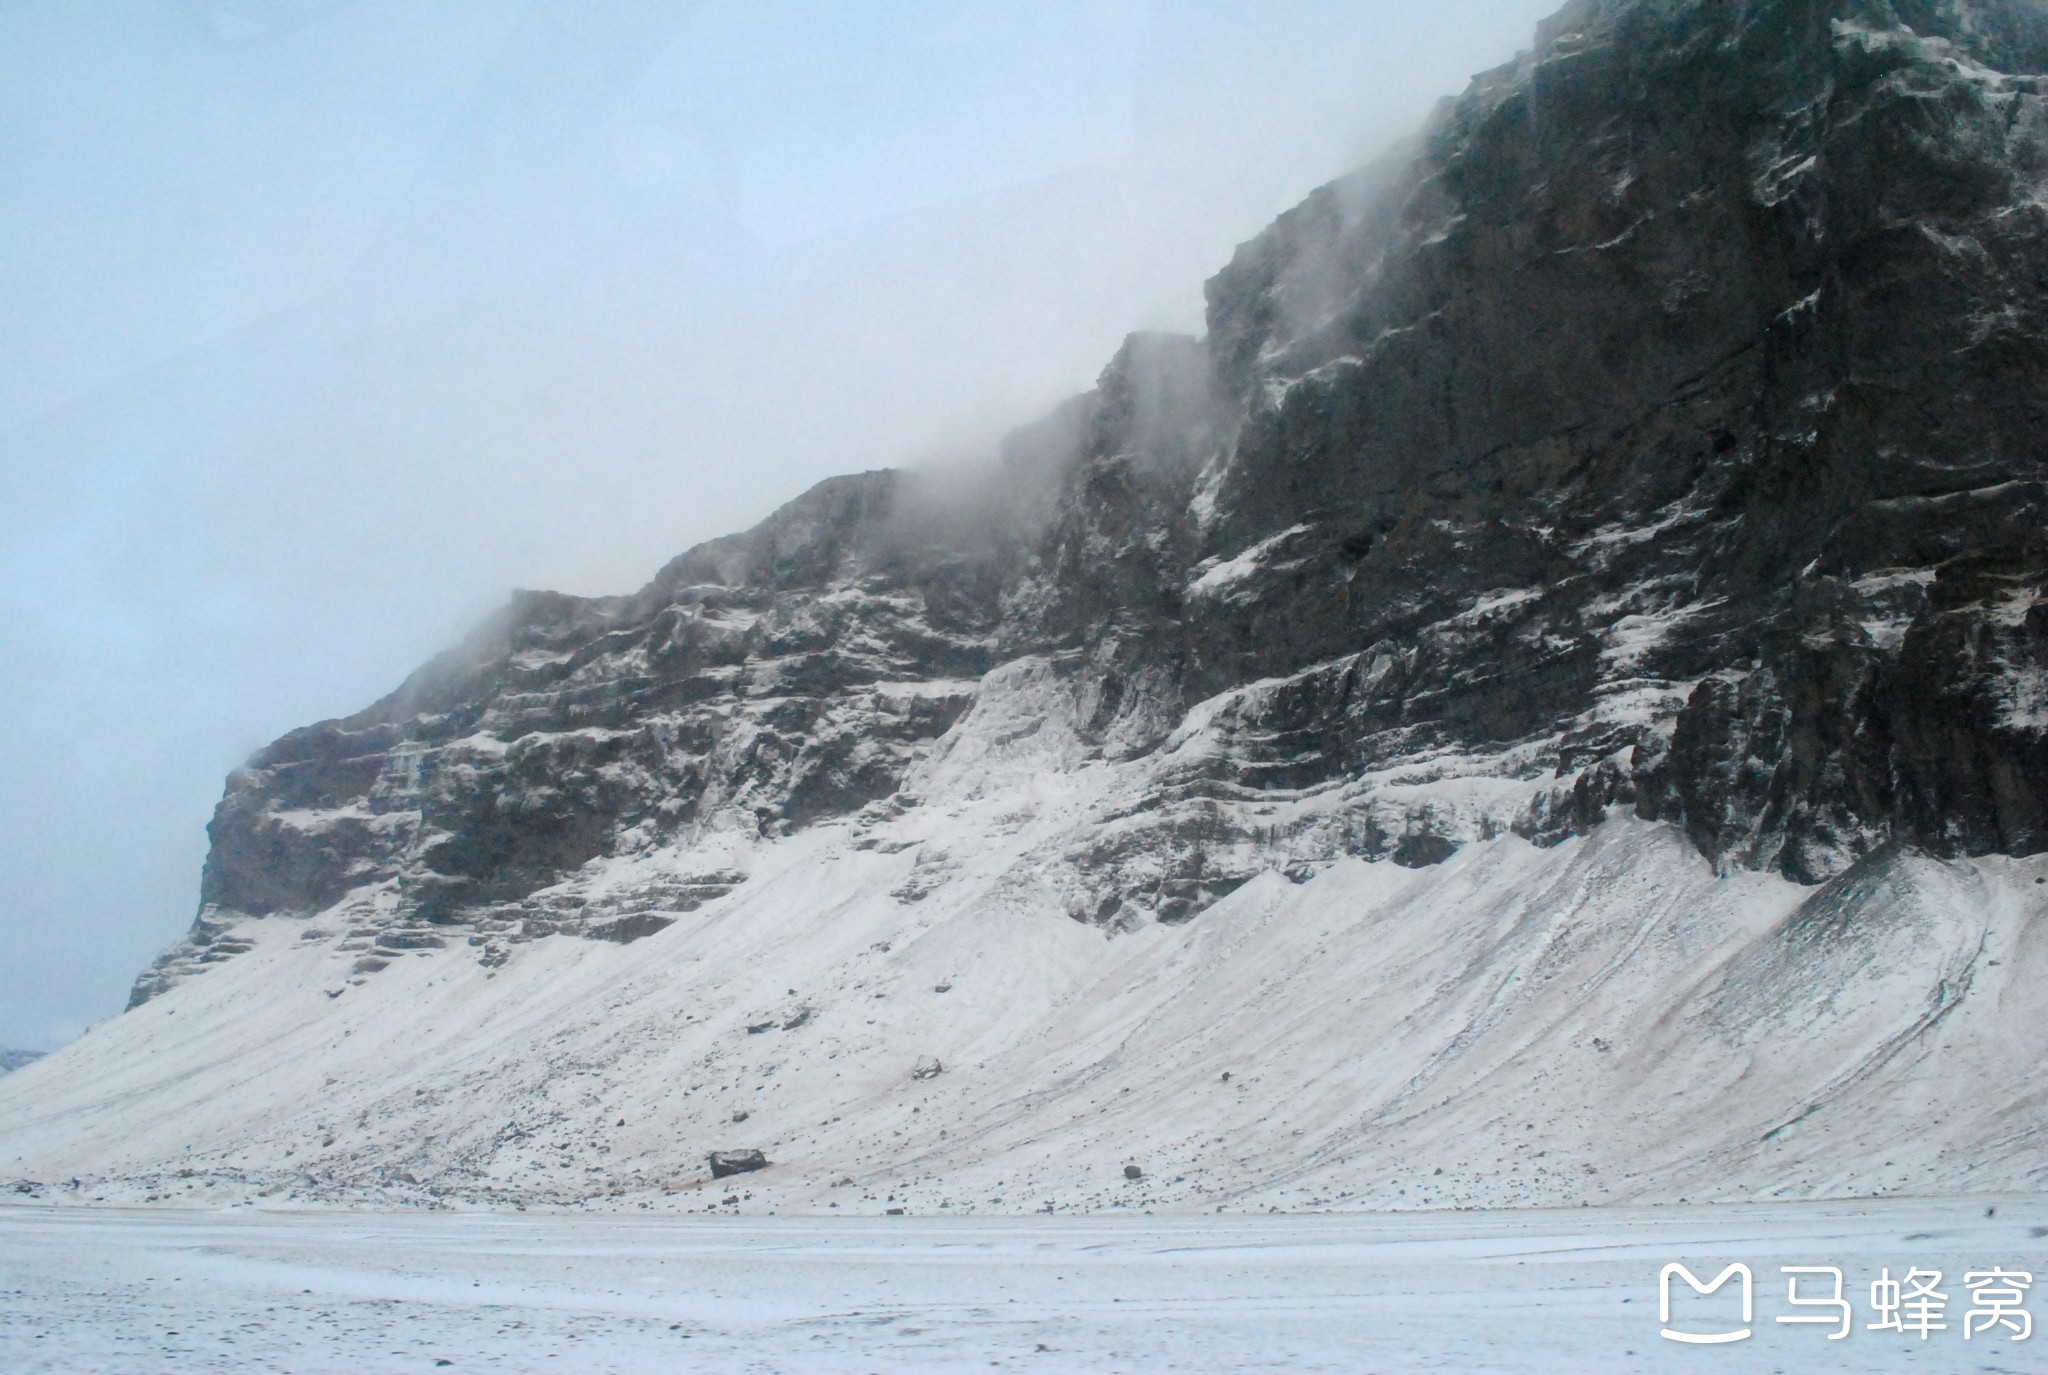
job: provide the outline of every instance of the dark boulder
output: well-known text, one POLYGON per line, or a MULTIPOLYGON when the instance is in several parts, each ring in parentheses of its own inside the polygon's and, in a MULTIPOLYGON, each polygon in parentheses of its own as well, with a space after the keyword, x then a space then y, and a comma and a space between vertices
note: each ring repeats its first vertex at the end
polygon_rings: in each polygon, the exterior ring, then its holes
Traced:
POLYGON ((771 1163, 762 1151, 755 1149, 736 1150, 711 1152, 708 1158, 711 1175, 715 1179, 764 1169, 771 1163))

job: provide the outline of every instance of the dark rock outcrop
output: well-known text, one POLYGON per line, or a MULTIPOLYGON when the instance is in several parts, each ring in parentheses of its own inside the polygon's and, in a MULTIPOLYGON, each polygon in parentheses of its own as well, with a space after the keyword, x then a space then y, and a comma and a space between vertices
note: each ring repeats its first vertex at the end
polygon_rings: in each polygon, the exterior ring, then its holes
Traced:
POLYGON ((1055 677, 1095 758, 1146 763, 1143 794, 1056 856, 1079 919, 1183 921, 1265 868, 1293 872, 1343 852, 1427 866, 1500 829, 1551 843, 1622 807, 1679 825, 1713 860, 1819 882, 1893 841, 1951 855, 2048 849, 2048 450, 2048 11, 2028 0, 1574 0, 1515 63, 1481 77, 1414 142, 1285 214, 1208 284, 1208 337, 1134 336, 1089 394, 1013 438, 995 468, 970 480, 878 472, 823 483, 752 531, 687 552, 633 597, 593 600, 524 592, 494 621, 364 713, 290 733, 233 776, 212 825, 199 922, 136 994, 231 953, 239 915, 344 910, 371 930, 461 928, 483 952, 552 931, 632 940, 745 880, 709 871, 590 901, 576 878, 584 864, 730 828, 771 837, 841 817, 865 824, 915 806, 904 778, 1023 659, 1055 677), (1448 808, 1416 786, 1480 774, 1523 784, 1510 806, 1448 808), (1270 820, 1273 802, 1327 802, 1270 820))
POLYGON ((710 1172, 714 1179, 762 1170, 770 1164, 763 1152, 757 1149, 736 1150, 711 1152, 708 1158, 710 1172))

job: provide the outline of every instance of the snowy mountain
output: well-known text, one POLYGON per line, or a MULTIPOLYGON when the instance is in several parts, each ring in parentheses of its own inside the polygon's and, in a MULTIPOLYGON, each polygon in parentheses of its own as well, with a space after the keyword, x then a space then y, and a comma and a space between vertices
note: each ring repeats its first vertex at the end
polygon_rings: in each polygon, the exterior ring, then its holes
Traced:
POLYGON ((144 1199, 209 1192, 707 1207, 1382 1206, 2041 1187, 2048 935, 2048 463, 2040 446, 2048 316, 2048 10, 2022 0, 1577 0, 1398 152, 1288 211, 1209 283, 1207 337, 1133 336, 1088 394, 1014 437, 986 472, 864 474, 823 483, 750 532, 690 550, 625 598, 530 593, 365 712, 291 733, 228 780, 192 932, 139 980, 133 1010, 0 1088, 0 1172, 144 1199), (749 1148, 774 1163, 733 1187, 706 1179, 709 1152, 749 1148))
POLYGON ((42 1052, 23 1050, 0 1050, 0 1073, 8 1073, 27 1065, 42 1057, 42 1052))

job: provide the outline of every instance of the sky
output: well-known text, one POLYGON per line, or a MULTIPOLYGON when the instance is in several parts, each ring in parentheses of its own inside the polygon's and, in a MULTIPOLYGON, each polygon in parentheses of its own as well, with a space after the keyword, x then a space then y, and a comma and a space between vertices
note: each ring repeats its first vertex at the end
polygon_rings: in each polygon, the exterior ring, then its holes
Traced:
POLYGON ((1131 329, 1201 330, 1202 282, 1281 210, 1421 125, 1436 100, 1522 49, 1556 0, 701 0, 0 0, 0 579, 0 1046, 49 1049, 122 1008, 132 978, 192 920, 209 816, 229 771, 284 730, 367 706, 520 586, 625 593, 692 543, 742 528, 827 475, 985 453, 1006 430, 1087 386, 1131 329))

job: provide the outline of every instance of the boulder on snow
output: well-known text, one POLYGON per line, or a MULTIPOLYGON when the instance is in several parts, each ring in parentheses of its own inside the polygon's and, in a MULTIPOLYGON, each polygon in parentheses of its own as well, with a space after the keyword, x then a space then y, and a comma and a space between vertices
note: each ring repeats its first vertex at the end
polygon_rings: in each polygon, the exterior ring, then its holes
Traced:
POLYGON ((763 1152, 757 1149, 743 1149, 730 1151, 715 1151, 709 1154, 709 1168, 714 1179, 761 1170, 770 1164, 763 1152))
POLYGON ((1135 1181, 1143 1178, 1144 1174, 1143 1169, 1135 1164, 1127 1164, 1123 1169, 1123 1173, 1126 1179, 1135 1181))
POLYGON ((917 1080, 928 1080, 936 1077, 943 1072, 943 1064, 935 1057, 927 1055, 919 1057, 912 1070, 912 1079, 917 1080))

